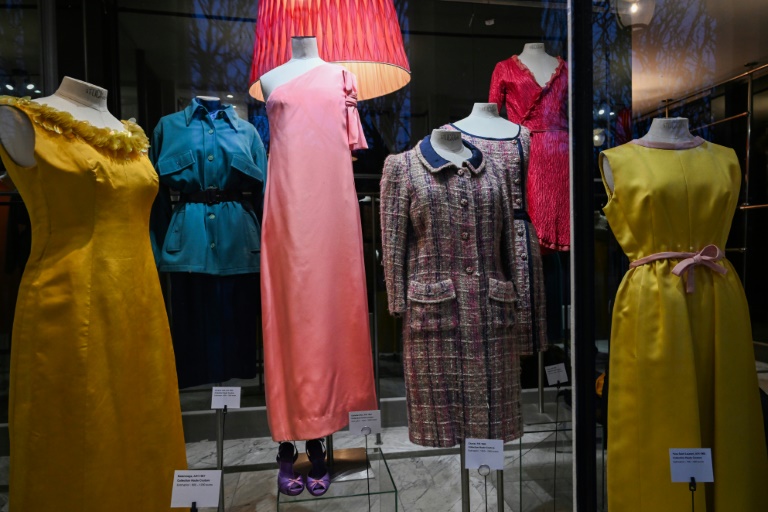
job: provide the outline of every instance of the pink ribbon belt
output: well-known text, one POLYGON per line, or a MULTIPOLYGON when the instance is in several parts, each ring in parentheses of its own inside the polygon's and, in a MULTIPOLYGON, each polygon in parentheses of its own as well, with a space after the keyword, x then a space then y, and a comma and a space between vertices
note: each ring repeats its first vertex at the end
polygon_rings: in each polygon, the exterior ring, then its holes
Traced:
POLYGON ((668 259, 683 259, 673 268, 672 273, 677 276, 685 274, 686 288, 687 293, 691 293, 695 292, 694 267, 703 265, 724 276, 728 270, 724 267, 715 263, 724 258, 725 254, 720 248, 713 244, 709 244, 698 252, 662 252, 650 255, 636 260, 630 263, 630 268, 634 268, 654 261, 668 259))

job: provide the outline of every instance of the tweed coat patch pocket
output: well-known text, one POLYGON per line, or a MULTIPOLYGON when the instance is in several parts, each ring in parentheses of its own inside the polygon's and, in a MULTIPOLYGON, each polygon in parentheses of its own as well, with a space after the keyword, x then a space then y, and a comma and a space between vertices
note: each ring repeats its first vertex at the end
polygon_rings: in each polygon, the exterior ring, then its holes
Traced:
POLYGON ((500 281, 493 278, 489 278, 489 314, 491 317, 493 325, 500 328, 512 327, 515 322, 515 304, 517 300, 517 295, 514 281, 500 281))
POLYGON ((458 312, 455 289, 451 278, 434 283, 424 283, 413 280, 409 283, 407 295, 408 301, 408 321, 410 328, 416 331, 448 331, 456 329, 458 325, 458 312))

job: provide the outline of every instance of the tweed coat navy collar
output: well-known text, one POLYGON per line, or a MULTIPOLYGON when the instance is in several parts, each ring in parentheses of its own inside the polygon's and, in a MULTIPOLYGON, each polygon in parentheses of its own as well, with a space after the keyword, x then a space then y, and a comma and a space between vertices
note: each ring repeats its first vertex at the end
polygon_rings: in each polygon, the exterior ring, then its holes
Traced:
MULTIPOLYGON (((439 172, 446 168, 453 168, 457 167, 455 164, 445 159, 436 152, 431 143, 430 136, 426 136, 417 146, 417 153, 420 160, 428 169, 430 172, 435 173, 439 172)), ((464 146, 471 150, 472 156, 465 162, 470 171, 475 174, 482 172, 485 167, 485 158, 481 151, 475 146, 466 140, 462 139, 464 146)))

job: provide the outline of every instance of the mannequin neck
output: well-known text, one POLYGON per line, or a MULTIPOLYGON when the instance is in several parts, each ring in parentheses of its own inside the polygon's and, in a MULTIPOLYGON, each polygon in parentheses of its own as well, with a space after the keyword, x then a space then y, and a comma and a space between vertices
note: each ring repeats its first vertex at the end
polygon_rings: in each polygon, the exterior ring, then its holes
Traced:
POLYGON ((544 43, 526 43, 521 54, 523 56, 527 56, 531 57, 548 55, 545 50, 545 46, 544 43))
POLYGON ((688 119, 686 118, 657 118, 652 120, 652 123, 648 133, 642 139, 653 142, 659 142, 676 143, 693 141, 695 137, 690 133, 688 119))
POLYGON ((318 46, 316 37, 312 36, 295 36, 291 38, 292 55, 291 60, 303 60, 315 58, 319 58, 318 46))
POLYGON ((205 108, 209 115, 213 115, 224 108, 223 107, 220 98, 209 96, 197 96, 196 98, 199 104, 205 108))
POLYGON ((477 118, 492 119, 500 117, 498 109, 498 105, 495 103, 475 103, 469 116, 468 115, 468 119, 477 118))
POLYGON ((102 112, 107 112, 107 90, 100 87, 65 76, 54 95, 77 103, 83 106, 102 112))
POLYGON ((461 166, 464 162, 472 157, 472 151, 464 145, 461 137, 461 133, 457 131, 441 129, 434 129, 430 137, 430 142, 435 152, 441 157, 457 166, 461 166))

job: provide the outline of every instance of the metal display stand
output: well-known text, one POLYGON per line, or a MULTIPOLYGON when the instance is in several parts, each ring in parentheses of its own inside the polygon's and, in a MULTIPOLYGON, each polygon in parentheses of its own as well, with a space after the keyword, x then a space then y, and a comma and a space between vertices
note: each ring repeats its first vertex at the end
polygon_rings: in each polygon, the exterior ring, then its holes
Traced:
MULTIPOLYGON (((470 487, 469 478, 469 471, 466 466, 465 440, 460 441, 460 471, 462 512, 470 512, 470 500, 469 491, 470 487)), ((504 495, 503 470, 496 470, 496 484, 497 506, 498 512, 504 512, 504 495)), ((483 465, 477 470, 485 479, 486 493, 485 491, 486 508, 487 510, 487 477, 491 471, 488 466, 483 465)))

